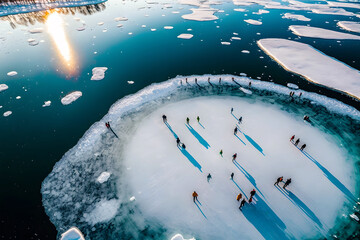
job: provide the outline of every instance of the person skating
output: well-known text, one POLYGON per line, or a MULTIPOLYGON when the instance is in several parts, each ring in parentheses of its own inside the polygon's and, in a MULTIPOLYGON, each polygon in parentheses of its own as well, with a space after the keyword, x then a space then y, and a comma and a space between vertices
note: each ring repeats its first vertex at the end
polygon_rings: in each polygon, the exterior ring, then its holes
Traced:
POLYGON ((208 83, 210 83, 210 77, 208 77, 208 83))
POLYGON ((221 76, 219 79, 219 84, 221 84, 221 76))
POLYGON ((219 152, 222 157, 223 157, 223 150, 221 148, 220 152, 219 152))
POLYGON ((237 153, 235 153, 232 157, 232 161, 235 161, 237 156, 237 153))
POLYGON ((199 122, 200 121, 200 117, 198 115, 197 117, 197 121, 199 122))
POLYGON ((302 92, 300 92, 299 97, 299 99, 302 95, 302 92))
POLYGON ((231 110, 231 114, 232 114, 234 109, 233 108, 232 106, 231 110))
POLYGON ((295 135, 293 135, 290 139, 290 141, 293 141, 295 137, 295 135))
POLYGON ((110 129, 110 125, 109 122, 106 122, 105 125, 108 129, 110 129))
POLYGON ((198 201, 197 196, 198 198, 198 193, 197 195, 196 191, 194 191, 193 194, 192 193, 194 204, 196 200, 197 201, 198 201))
POLYGON ((242 196, 242 195, 243 194, 239 193, 236 198, 237 201, 239 202, 241 200, 242 196))
POLYGON ((207 181, 209 182, 212 177, 210 173, 207 175, 207 181))
POLYGON ((188 79, 187 78, 185 79, 186 83, 188 83, 188 79))
POLYGON ((249 89, 251 87, 251 83, 250 81, 248 87, 249 85, 249 89))
POLYGON ((197 78, 195 78, 195 82, 197 85, 197 78))
POLYGON ((305 149, 306 145, 307 144, 303 144, 300 149, 302 151, 305 149))
POLYGON ((253 189, 250 193, 250 198, 252 198, 256 193, 255 189, 253 189))
POLYGON ((252 196, 251 196, 248 201, 249 205, 251 203, 253 199, 252 196))
POLYGON ((177 137, 176 142, 177 142, 177 146, 181 145, 180 144, 180 140, 179 137, 177 137))
POLYGON ((167 121, 167 119, 166 115, 163 115, 162 118, 164 123, 168 122, 167 121))
POLYGON ((238 121, 240 125, 242 122, 242 117, 240 117, 238 121))
POLYGON ((291 178, 290 178, 288 179, 287 179, 283 187, 284 190, 291 182, 291 178))
POLYGON ((299 144, 300 140, 300 138, 298 138, 295 142, 295 146, 297 146, 299 144))
POLYGON ((231 180, 233 180, 234 174, 235 173, 231 173, 231 177, 230 175, 231 180))
POLYGON ((246 202, 245 198, 241 201, 239 209, 242 210, 242 208, 245 204, 246 202))
POLYGON ((186 147, 184 143, 183 142, 182 147, 185 151, 186 147))
POLYGON ((277 177, 276 183, 275 181, 274 185, 278 185, 279 183, 283 181, 283 176, 282 176, 278 178, 277 177))
POLYGON ((236 126, 234 130, 234 135, 236 135, 238 130, 236 126))
POLYGON ((189 126, 189 120, 190 120, 187 116, 186 121, 189 126))

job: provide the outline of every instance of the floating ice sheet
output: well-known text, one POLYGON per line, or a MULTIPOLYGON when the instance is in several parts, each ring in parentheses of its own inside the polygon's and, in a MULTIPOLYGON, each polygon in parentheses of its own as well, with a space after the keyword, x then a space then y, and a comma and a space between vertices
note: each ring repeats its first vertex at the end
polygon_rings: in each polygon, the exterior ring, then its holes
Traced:
POLYGON ((0 92, 4 91, 8 89, 8 86, 5 84, 0 84, 0 92))
POLYGON ((247 20, 243 20, 246 22, 253 25, 260 25, 263 23, 261 21, 250 19, 245 19, 247 20))
POLYGON ((3 116, 6 117, 10 116, 12 113, 12 111, 7 111, 3 113, 3 116))
POLYGON ((339 21, 337 24, 337 25, 346 30, 354 32, 360 33, 360 24, 359 22, 347 21, 339 21))
POLYGON ((282 18, 290 19, 294 20, 305 21, 311 21, 311 19, 306 17, 302 15, 287 13, 286 12, 282 18))
POLYGON ((14 76, 18 74, 16 71, 11 71, 6 74, 9 76, 14 76))
POLYGON ((305 26, 297 25, 292 25, 288 27, 293 33, 300 36, 316 38, 329 39, 343 39, 356 40, 360 40, 360 36, 355 35, 351 34, 334 31, 321 28, 305 26))
POLYGON ((96 80, 96 81, 104 79, 105 75, 105 71, 109 68, 105 67, 94 67, 92 70, 92 74, 93 74, 91 78, 91 80, 96 80))
POLYGON ((72 92, 66 95, 66 96, 61 99, 61 103, 64 105, 68 105, 75 101, 82 96, 82 92, 80 91, 76 91, 72 92))
POLYGON ((193 36, 193 34, 186 34, 185 33, 178 35, 177 38, 186 39, 191 39, 193 36))

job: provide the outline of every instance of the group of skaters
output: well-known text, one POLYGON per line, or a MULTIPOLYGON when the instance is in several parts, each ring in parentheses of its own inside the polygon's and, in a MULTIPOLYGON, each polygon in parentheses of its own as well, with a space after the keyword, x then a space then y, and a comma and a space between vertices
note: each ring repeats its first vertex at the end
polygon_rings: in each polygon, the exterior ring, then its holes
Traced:
MULTIPOLYGON (((289 95, 291 96, 289 97, 293 97, 295 93, 294 91, 290 91, 289 95)), ((302 96, 302 92, 300 92, 299 95, 300 98, 302 96)))
MULTIPOLYGON (((275 181, 274 186, 277 185, 275 186, 279 186, 279 183, 282 182, 283 182, 283 176, 282 176, 278 178, 277 177, 276 183, 275 181)), ((283 186, 283 189, 287 189, 286 188, 291 182, 292 181, 290 177, 289 179, 287 179, 283 186)))
MULTIPOLYGON (((207 80, 210 85, 211 85, 211 79, 209 76, 207 80)), ((219 76, 218 83, 221 84, 222 78, 220 77, 219 76)), ((198 82, 197 78, 194 78, 195 85, 196 84, 198 84, 198 82)), ((250 89, 251 85, 251 81, 249 81, 248 86, 250 89)), ((188 78, 185 78, 185 83, 188 83, 188 78)), ((183 85, 183 81, 181 78, 180 83, 182 85, 183 85)), ((235 78, 233 77, 232 76, 232 81, 235 82, 235 78)), ((300 95, 301 97, 301 92, 300 95)))
MULTIPOLYGON (((294 142, 295 136, 294 134, 290 139, 290 142, 294 143, 294 145, 297 147, 300 142, 300 138, 299 138, 294 142)), ((302 151, 305 149, 306 145, 307 144, 303 144, 299 149, 302 151)))

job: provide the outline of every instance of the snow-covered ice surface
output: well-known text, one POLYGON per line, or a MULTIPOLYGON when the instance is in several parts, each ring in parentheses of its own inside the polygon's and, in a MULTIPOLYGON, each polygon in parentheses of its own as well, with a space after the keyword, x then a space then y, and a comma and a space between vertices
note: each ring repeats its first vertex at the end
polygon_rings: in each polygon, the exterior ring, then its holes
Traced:
POLYGON ((346 30, 354 32, 360 33, 360 24, 359 22, 345 21, 339 21, 337 24, 337 25, 346 30))
POLYGON ((305 21, 311 21, 311 19, 306 17, 302 15, 287 13, 286 12, 282 18, 290 19, 294 20, 305 21))
POLYGON ((211 239, 243 239, 283 239, 326 236, 327 232, 344 213, 350 213, 358 192, 353 165, 359 161, 359 150, 354 142, 353 127, 359 125, 360 114, 357 110, 338 101, 321 95, 244 77, 225 75, 188 76, 188 85, 182 76, 161 83, 152 85, 115 103, 104 118, 92 126, 74 148, 70 149, 56 165, 42 185, 43 204, 50 219, 60 234, 73 226, 77 226, 83 232, 86 239, 116 238, 121 239, 169 239, 179 232, 186 238, 211 239), (241 213, 235 196, 243 191, 247 198, 253 187, 258 191, 253 205, 246 204, 241 213), (272 185, 279 175, 292 178, 293 182, 285 192, 272 185), (301 144, 306 142, 308 146, 303 154, 288 141, 292 133, 301 138, 301 144), (186 145, 186 151, 176 148, 175 136, 179 136, 186 145), (239 116, 244 117, 237 137, 232 134, 239 116), (104 172, 111 172, 111 177, 101 184, 95 180, 104 172), (191 194, 196 189, 201 203, 193 204, 191 194), (312 117, 312 124, 304 122, 301 118, 306 114, 312 117), (288 96, 290 91, 295 91, 295 96, 302 92, 301 98, 297 97, 293 100, 288 96), (108 120, 119 139, 105 127, 108 120), (333 124, 340 116, 344 120, 341 127, 333 124), (238 152, 237 162, 231 163, 231 155, 238 152), (164 124, 161 117, 165 113, 168 118, 168 125, 164 124), (252 90, 252 95, 245 94, 240 88, 252 90), (190 117, 190 127, 185 124, 185 117, 190 117), (212 178, 208 184, 205 176, 212 173, 212 178), (229 179, 231 171, 235 173, 234 182, 229 179), (218 154, 221 148, 224 152, 223 158, 218 154), (233 115, 229 113, 231 106, 235 109, 233 115), (200 123, 196 122, 195 117, 200 115, 200 123), (211 77, 210 85, 206 80, 211 77), (219 76, 223 80, 218 84, 219 76))
POLYGON ((345 92, 358 98, 360 98, 360 72, 357 70, 335 59, 328 56, 309 45, 290 40, 273 38, 263 39, 258 41, 258 45, 272 58, 287 70, 298 74, 304 77, 308 80, 319 84, 345 92))
POLYGON ((333 39, 337 39, 360 40, 360 36, 355 35, 351 34, 334 31, 321 28, 305 26, 297 25, 292 25, 288 28, 295 34, 301 36, 314 38, 333 39))
POLYGON ((193 11, 191 12, 193 13, 189 14, 182 15, 182 18, 187 20, 204 21, 209 21, 216 20, 219 18, 213 14, 218 11, 217 9, 209 8, 201 8, 195 9, 193 8, 189 10, 193 11))
POLYGON ((61 99, 61 103, 64 105, 68 105, 75 101, 82 96, 82 92, 80 91, 76 91, 72 92, 66 95, 66 96, 61 99))

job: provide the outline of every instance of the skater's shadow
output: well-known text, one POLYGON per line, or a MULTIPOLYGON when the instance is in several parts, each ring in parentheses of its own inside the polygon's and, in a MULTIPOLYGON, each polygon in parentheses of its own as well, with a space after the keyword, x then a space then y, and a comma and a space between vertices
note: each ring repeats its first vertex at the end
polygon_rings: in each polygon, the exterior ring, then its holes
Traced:
POLYGON ((197 199, 195 202, 195 204, 200 212, 203 216, 206 220, 207 219, 206 215, 204 213, 201 208, 201 206, 200 208, 201 204, 197 199), (200 203, 200 206, 199 205, 200 203))
POLYGON ((204 147, 208 149, 210 146, 208 142, 194 129, 188 124, 185 124, 188 129, 193 135, 204 147))
POLYGON ((178 136, 172 129, 172 128, 168 122, 165 122, 165 124, 174 136, 176 140, 178 137, 178 136))
POLYGON ((323 228, 323 226, 322 224, 316 215, 309 209, 305 203, 300 200, 297 196, 290 191, 282 188, 278 186, 275 187, 286 197, 296 206, 304 213, 315 223, 321 228, 323 228))
POLYGON ((286 226, 284 223, 276 214, 266 203, 266 202, 259 197, 256 198, 256 203, 246 204, 242 209, 243 214, 246 218, 258 231, 265 239, 274 239, 278 240, 289 239, 293 238, 285 233, 286 226))
POLYGON ((247 144, 236 134, 234 134, 236 137, 237 138, 245 145, 247 144))
POLYGON ((242 193, 247 200, 248 198, 245 193, 236 182, 232 179, 233 182, 242 193))
POLYGON ((241 171, 248 180, 254 187, 258 193, 262 195, 264 199, 266 199, 265 197, 262 193, 258 188, 255 180, 239 163, 235 160, 233 162, 236 167, 241 171))
POLYGON ((256 140, 254 140, 248 135, 241 131, 239 126, 237 125, 236 125, 241 133, 243 134, 250 144, 251 143, 262 155, 266 156, 265 155, 263 152, 263 150, 257 142, 254 141, 256 140))
POLYGON ((200 123, 202 122, 198 122, 200 126, 204 129, 206 128, 200 123))
POLYGON ((301 151, 305 156, 313 162, 334 185, 341 191, 351 200, 356 202, 357 201, 354 195, 333 175, 323 166, 315 159, 308 153, 305 151, 301 151))
POLYGON ((178 147, 179 149, 183 154, 194 166, 200 170, 201 173, 202 171, 201 166, 196 160, 187 150, 182 148, 183 147, 178 147))

